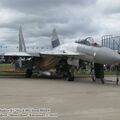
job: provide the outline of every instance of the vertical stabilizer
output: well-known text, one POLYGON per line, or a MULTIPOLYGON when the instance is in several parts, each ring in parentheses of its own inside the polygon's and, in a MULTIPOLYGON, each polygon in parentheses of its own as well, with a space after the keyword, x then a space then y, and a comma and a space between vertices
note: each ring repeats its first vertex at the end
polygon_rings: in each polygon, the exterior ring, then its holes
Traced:
POLYGON ((26 52, 26 48, 24 39, 22 31, 22 27, 20 25, 19 32, 19 52, 26 52))
POLYGON ((56 29, 53 29, 52 36, 52 47, 54 48, 60 45, 60 42, 57 34, 56 29))

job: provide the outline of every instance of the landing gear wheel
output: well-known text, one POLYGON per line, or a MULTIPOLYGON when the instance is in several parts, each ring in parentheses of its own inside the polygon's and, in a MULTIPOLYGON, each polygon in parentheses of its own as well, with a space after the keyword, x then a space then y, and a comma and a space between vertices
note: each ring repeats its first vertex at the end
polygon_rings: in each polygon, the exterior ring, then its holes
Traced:
POLYGON ((117 86, 119 82, 119 78, 117 78, 116 83, 117 86))
POLYGON ((31 69, 27 69, 26 72, 26 76, 25 74, 26 78, 31 78, 32 74, 32 70, 31 69))
POLYGON ((68 81, 74 81, 74 68, 71 68, 69 72, 68 70, 68 81))
POLYGON ((116 85, 118 85, 119 81, 119 69, 120 65, 119 63, 116 67, 116 85))
POLYGON ((101 78, 101 83, 104 84, 104 78, 101 78))
POLYGON ((69 76, 68 79, 68 81, 74 81, 74 76, 69 76))
POLYGON ((94 70, 94 65, 95 64, 91 63, 91 69, 90 73, 92 81, 95 82, 96 80, 94 70))
POLYGON ((93 82, 97 81, 95 80, 95 76, 91 76, 93 82))

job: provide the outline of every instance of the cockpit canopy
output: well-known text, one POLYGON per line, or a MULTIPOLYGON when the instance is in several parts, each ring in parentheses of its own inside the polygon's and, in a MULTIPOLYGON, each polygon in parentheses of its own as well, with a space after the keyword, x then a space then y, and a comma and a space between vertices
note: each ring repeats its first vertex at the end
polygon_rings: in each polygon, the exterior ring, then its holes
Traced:
POLYGON ((82 44, 90 46, 99 47, 100 47, 102 46, 97 43, 93 41, 95 40, 91 37, 87 37, 87 38, 80 40, 75 41, 75 43, 82 44))

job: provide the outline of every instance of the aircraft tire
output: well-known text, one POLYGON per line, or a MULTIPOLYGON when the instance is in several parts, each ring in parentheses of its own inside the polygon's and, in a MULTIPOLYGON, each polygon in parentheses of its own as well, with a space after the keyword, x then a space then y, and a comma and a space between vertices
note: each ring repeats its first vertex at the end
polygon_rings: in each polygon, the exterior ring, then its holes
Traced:
POLYGON ((74 76, 70 76, 72 77, 68 77, 68 81, 74 81, 74 76))
POLYGON ((101 83, 104 84, 104 80, 105 79, 101 78, 101 83))
POLYGON ((28 69, 26 71, 26 76, 25 74, 26 78, 31 78, 32 74, 32 70, 28 69))
POLYGON ((69 68, 65 71, 67 71, 67 80, 70 81, 74 81, 74 68, 72 67, 70 68, 69 68))
POLYGON ((67 79, 68 77, 68 81, 74 81, 74 75, 72 75, 69 71, 67 77, 68 75, 67 79))

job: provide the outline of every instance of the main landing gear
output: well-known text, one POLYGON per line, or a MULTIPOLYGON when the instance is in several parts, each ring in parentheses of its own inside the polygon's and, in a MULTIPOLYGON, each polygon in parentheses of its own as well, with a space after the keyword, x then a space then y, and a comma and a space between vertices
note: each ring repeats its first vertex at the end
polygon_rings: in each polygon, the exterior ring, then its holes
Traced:
POLYGON ((75 77, 74 79, 74 68, 72 66, 70 70, 68 70, 67 75, 68 82, 69 81, 74 81, 75 77))
POLYGON ((74 67, 70 65, 69 66, 66 60, 66 59, 63 59, 63 61, 62 59, 56 67, 56 70, 57 76, 61 76, 64 77, 69 81, 74 81, 74 67))
POLYGON ((33 71, 32 73, 32 69, 27 69, 26 72, 25 76, 27 77, 25 78, 31 78, 33 71))

